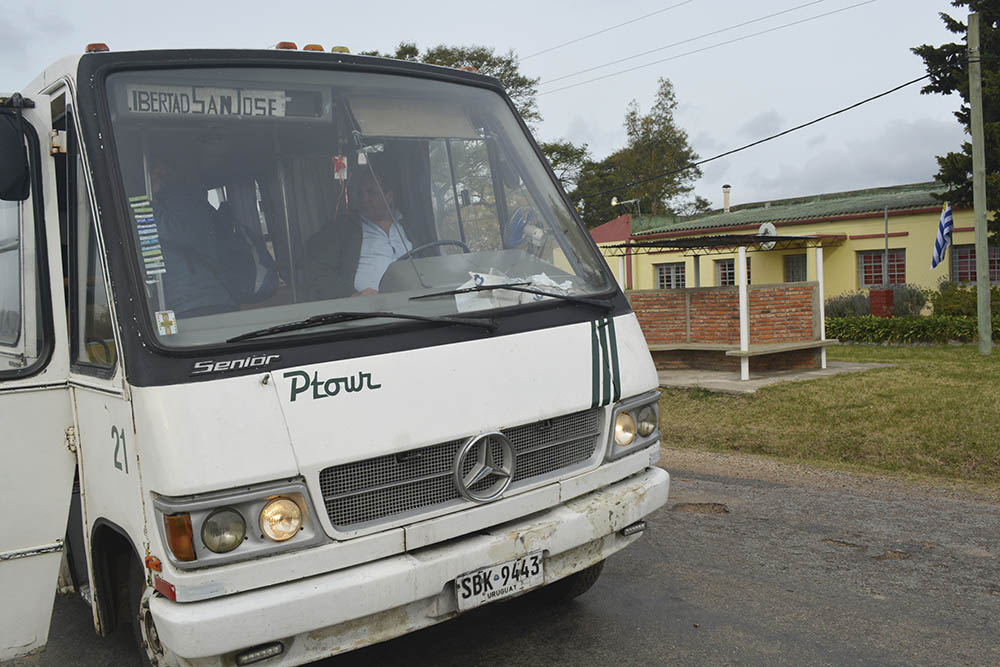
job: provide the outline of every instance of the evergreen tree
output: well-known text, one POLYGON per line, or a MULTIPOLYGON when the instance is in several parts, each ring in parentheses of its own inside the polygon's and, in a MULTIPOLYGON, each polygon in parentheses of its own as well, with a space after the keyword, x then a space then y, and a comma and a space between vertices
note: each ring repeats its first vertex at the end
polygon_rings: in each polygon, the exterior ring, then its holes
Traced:
MULTIPOLYGON (((980 40, 983 96, 983 112, 986 176, 987 210, 1000 209, 1000 0, 953 0, 952 7, 964 7, 980 15, 980 40)), ((958 92, 963 102, 955 116, 969 134, 971 121, 966 23, 941 12, 940 16, 950 32, 962 36, 960 42, 944 44, 937 47, 925 44, 910 50, 922 58, 930 76, 930 82, 922 88, 921 93, 947 95, 958 92)), ((936 157, 939 167, 936 179, 948 186, 948 191, 937 198, 955 205, 971 207, 973 203, 972 182, 972 144, 966 140, 959 151, 936 157)), ((992 240, 996 240, 998 229, 996 219, 990 225, 992 240)))

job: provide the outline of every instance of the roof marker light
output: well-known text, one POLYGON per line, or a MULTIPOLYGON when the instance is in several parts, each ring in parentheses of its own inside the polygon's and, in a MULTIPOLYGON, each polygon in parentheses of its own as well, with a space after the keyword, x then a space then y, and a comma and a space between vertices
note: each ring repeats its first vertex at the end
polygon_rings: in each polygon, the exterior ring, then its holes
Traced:
POLYGON ((275 49, 282 50, 297 50, 297 45, 295 42, 287 41, 280 41, 275 45, 275 49))
POLYGON ((88 43, 84 52, 89 53, 106 52, 111 51, 106 43, 88 43))
POLYGON ((338 45, 331 47, 330 51, 337 53, 350 53, 350 50, 347 46, 338 45))
POLYGON ((316 44, 308 44, 303 47, 302 51, 318 51, 323 52, 325 50, 322 45, 316 44))

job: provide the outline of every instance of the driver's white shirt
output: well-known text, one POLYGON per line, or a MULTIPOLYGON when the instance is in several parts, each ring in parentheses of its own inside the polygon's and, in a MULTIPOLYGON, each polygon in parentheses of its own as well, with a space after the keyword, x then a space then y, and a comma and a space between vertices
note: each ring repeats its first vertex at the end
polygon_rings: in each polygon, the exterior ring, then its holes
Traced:
POLYGON ((387 233, 380 227, 361 215, 363 236, 354 284, 355 290, 359 292, 368 289, 378 290, 383 275, 390 264, 413 247, 407 237, 404 229, 401 224, 401 217, 397 214, 387 233))

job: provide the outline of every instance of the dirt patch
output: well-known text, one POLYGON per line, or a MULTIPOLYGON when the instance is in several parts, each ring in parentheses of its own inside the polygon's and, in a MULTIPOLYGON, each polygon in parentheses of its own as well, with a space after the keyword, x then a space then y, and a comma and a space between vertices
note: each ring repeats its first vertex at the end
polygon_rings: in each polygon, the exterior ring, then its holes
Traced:
POLYGON ((729 513, 729 509, 725 504, 719 503, 677 503, 671 507, 671 511, 704 514, 724 514, 729 513))
POLYGON ((886 550, 883 554, 873 557, 874 560, 885 561, 896 561, 908 559, 911 555, 910 553, 896 550, 886 550))

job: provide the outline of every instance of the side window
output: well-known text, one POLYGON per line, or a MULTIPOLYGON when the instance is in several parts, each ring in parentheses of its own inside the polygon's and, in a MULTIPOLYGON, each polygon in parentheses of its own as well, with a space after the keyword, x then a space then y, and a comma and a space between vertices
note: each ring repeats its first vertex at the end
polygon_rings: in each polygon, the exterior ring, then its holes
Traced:
POLYGON ((0 347, 11 348, 18 345, 21 335, 22 309, 21 293, 22 289, 21 274, 22 267, 21 256, 21 231, 23 202, 11 202, 1 201, 0 206, 0 347))
POLYGON ((803 282, 807 280, 807 259, 805 254, 791 254, 784 256, 784 278, 785 282, 803 282))
POLYGON ((71 340, 71 359, 74 371, 107 376, 112 372, 117 356, 114 339, 107 286, 104 277, 95 224, 86 184, 83 158, 78 148, 71 116, 68 112, 64 117, 68 148, 65 161, 58 170, 58 185, 64 192, 59 201, 67 206, 65 211, 69 240, 69 264, 71 340))
POLYGON ((48 283, 45 277, 44 228, 41 216, 41 193, 38 170, 39 152, 37 138, 28 121, 18 119, 17 126, 24 128, 23 142, 28 156, 31 185, 28 198, 22 201, 0 201, 0 379, 29 375, 44 366, 48 359, 52 344, 51 323, 44 309, 45 296, 48 283))

